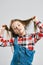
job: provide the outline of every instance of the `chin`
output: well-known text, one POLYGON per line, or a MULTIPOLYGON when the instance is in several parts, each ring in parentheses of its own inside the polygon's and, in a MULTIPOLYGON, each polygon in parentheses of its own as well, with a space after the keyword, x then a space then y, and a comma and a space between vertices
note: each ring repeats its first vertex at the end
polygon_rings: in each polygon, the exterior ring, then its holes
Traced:
POLYGON ((23 33, 23 32, 24 31, 20 32, 20 35, 24 34, 23 33))

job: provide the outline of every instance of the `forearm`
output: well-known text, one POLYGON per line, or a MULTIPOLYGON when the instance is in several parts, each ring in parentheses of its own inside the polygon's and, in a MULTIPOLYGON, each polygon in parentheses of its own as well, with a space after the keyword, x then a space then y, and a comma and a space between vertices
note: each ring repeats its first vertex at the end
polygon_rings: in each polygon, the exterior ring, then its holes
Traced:
POLYGON ((6 39, 0 37, 0 46, 3 47, 15 45, 13 44, 14 40, 13 38, 8 40, 4 40, 6 39))
POLYGON ((43 23, 41 23, 41 20, 40 22, 36 16, 33 20, 33 21, 39 29, 40 32, 43 32, 43 23))
POLYGON ((33 20, 33 21, 37 27, 38 28, 40 29, 38 30, 37 31, 36 33, 35 31, 34 38, 34 43, 38 42, 43 36, 43 24, 36 18, 34 19, 33 20))

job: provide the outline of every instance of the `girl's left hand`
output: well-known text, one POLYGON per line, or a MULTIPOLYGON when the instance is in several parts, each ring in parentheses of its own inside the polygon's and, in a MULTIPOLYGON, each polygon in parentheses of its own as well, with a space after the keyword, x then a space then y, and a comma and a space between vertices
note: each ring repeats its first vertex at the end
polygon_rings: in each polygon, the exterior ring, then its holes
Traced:
POLYGON ((37 17, 35 16, 33 16, 32 19, 34 22, 38 22, 39 21, 37 17))

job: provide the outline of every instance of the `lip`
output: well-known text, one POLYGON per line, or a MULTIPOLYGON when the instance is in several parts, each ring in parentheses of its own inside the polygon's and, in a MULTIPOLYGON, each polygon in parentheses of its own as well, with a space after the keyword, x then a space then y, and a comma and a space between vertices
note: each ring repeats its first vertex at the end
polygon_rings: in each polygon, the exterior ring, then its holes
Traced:
POLYGON ((20 32, 20 35, 24 34, 22 33, 24 32, 20 32))
POLYGON ((22 29, 19 29, 20 32, 22 29))
POLYGON ((21 28, 20 30, 22 30, 21 28))
POLYGON ((22 29, 18 30, 21 32, 24 30, 22 29))

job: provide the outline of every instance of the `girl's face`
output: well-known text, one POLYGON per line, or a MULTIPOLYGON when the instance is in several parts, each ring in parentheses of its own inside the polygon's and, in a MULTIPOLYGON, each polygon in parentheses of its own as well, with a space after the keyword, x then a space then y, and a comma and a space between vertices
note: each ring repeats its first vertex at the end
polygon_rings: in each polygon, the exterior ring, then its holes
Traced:
POLYGON ((21 36, 21 35, 25 34, 25 30, 24 26, 21 22, 17 21, 16 21, 14 22, 13 22, 12 26, 11 26, 15 34, 17 34, 21 36))

